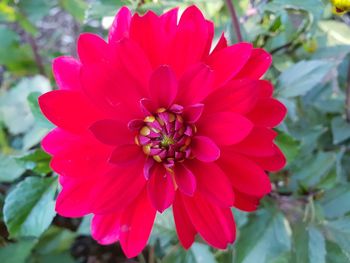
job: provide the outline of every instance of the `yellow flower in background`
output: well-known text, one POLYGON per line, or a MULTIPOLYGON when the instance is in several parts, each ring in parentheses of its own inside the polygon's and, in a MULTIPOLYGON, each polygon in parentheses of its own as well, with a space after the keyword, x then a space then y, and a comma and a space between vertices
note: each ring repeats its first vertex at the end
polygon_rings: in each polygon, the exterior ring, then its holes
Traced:
POLYGON ((350 0, 331 0, 331 2, 333 6, 332 10, 334 14, 342 15, 350 11, 350 0))

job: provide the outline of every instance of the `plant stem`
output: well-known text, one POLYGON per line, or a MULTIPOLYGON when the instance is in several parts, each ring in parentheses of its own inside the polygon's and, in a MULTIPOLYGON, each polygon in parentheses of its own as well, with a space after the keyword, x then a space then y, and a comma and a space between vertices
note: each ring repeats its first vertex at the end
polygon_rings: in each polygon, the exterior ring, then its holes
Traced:
POLYGON ((37 44, 36 44, 35 40, 32 36, 28 34, 28 41, 32 49, 34 57, 36 63, 40 74, 43 74, 41 75, 46 76, 44 65, 41 57, 39 53, 37 44))
POLYGON ((243 40, 240 28, 240 25, 235 8, 232 2, 232 0, 225 0, 226 2, 227 7, 231 17, 233 28, 237 38, 238 42, 242 42, 243 40))
POLYGON ((350 124, 350 63, 349 61, 348 70, 347 82, 346 95, 346 116, 347 122, 349 122, 350 124))

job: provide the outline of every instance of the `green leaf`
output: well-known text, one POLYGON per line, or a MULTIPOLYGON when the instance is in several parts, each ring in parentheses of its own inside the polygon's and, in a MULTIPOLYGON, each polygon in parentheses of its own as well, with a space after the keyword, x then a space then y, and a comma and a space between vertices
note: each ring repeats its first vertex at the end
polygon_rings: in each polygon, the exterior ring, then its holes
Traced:
POLYGON ((6 197, 3 213, 5 222, 11 237, 27 236, 38 237, 48 228, 55 215, 54 202, 54 198, 57 186, 57 181, 55 177, 48 178, 32 177, 28 177, 18 184, 16 186, 6 197))
POLYGON ((326 242, 327 252, 327 258, 326 262, 328 262, 333 263, 331 262, 338 263, 349 263, 350 261, 350 257, 345 254, 342 250, 336 243, 329 241, 326 242))
POLYGON ((300 150, 300 143, 292 137, 288 135, 285 133, 280 132, 276 139, 276 142, 277 144, 285 155, 287 159, 287 162, 290 163, 296 158, 300 150))
POLYGON ((237 257, 235 262, 243 263, 258 262, 264 263, 270 262, 285 252, 290 250, 291 245, 290 234, 290 228, 288 222, 281 213, 274 211, 270 211, 266 210, 262 210, 253 217, 251 219, 249 223, 240 229, 239 236, 236 246, 236 253, 237 257))
POLYGON ((27 98, 29 107, 30 107, 32 113, 37 124, 45 128, 51 129, 55 126, 47 120, 42 113, 39 106, 38 101, 38 97, 43 93, 37 92, 33 92, 29 94, 27 98))
POLYGON ((303 160, 298 168, 295 172, 292 178, 293 181, 301 181, 304 185, 313 186, 317 185, 320 181, 324 178, 335 168, 336 160, 336 154, 331 152, 318 152, 316 156, 311 155, 303 160))
POLYGON ((166 255, 162 261, 162 263, 217 263, 217 262, 212 252, 210 251, 209 246, 195 242, 188 251, 186 251, 182 248, 183 247, 175 246, 170 250, 171 252, 167 255, 166 255))
POLYGON ((344 184, 346 185, 341 185, 329 191, 327 191, 322 201, 322 205, 324 210, 324 213, 327 218, 334 218, 342 216, 348 212, 350 212, 350 193, 349 188, 350 190, 350 185, 348 184, 344 184))
POLYGON ((27 240, 21 240, 16 243, 9 244, 4 247, 0 248, 0 258, 2 263, 22 263, 26 262, 27 257, 30 255, 31 251, 34 246, 36 242, 37 241, 33 239, 29 239, 27 240))
POLYGON ((39 148, 39 149, 34 150, 27 153, 23 156, 17 158, 18 163, 19 163, 28 170, 31 170, 40 175, 44 176, 51 172, 51 169, 49 165, 51 159, 50 155, 49 155, 39 148))
POLYGON ((328 238, 339 245, 343 252, 347 257, 349 260, 350 258, 350 249, 349 251, 350 245, 350 217, 344 217, 337 220, 328 222, 325 227, 326 227, 328 238))
POLYGON ((315 262, 320 263, 325 263, 326 257, 326 250, 325 239, 323 235, 318 228, 314 227, 315 226, 311 226, 308 228, 309 240, 309 247, 308 245, 309 253, 309 262, 311 263, 315 262))
POLYGON ((0 99, 0 115, 2 115, 3 120, 5 124, 9 130, 11 134, 16 135, 27 132, 35 125, 35 121, 33 116, 31 112, 29 104, 27 100, 28 95, 33 92, 38 92, 43 93, 51 90, 50 84, 49 80, 39 75, 31 78, 24 78, 14 87, 5 93, 1 94, 0 99))
POLYGON ((321 83, 322 81, 334 66, 333 64, 328 61, 316 60, 311 61, 301 61, 297 63, 290 67, 282 73, 279 77, 279 85, 278 96, 286 98, 290 97, 294 97, 304 95, 313 88, 317 85, 321 83))
POLYGON ((338 144, 350 138, 350 123, 346 122, 347 121, 343 118, 339 116, 333 119, 332 118, 331 129, 332 127, 333 141, 334 144, 338 144))
POLYGON ((86 2, 82 0, 60 0, 60 2, 63 8, 71 14, 77 21, 81 23, 84 22, 85 15, 85 11, 87 8, 88 7, 86 2))
POLYGON ((319 26, 328 36, 328 40, 330 45, 340 45, 344 44, 349 45, 350 43, 350 28, 344 23, 338 21, 332 20, 328 20, 326 21, 321 21, 319 22, 319 26))
POLYGON ((88 216, 84 216, 81 223, 80 223, 79 227, 77 231, 78 234, 83 235, 91 235, 91 232, 90 228, 92 217, 91 215, 86 215, 88 216))
POLYGON ((10 156, 4 155, 0 153, 0 168, 1 166, 0 175, 0 182, 11 182, 15 180, 21 176, 25 170, 25 169, 18 164, 14 158, 10 156))

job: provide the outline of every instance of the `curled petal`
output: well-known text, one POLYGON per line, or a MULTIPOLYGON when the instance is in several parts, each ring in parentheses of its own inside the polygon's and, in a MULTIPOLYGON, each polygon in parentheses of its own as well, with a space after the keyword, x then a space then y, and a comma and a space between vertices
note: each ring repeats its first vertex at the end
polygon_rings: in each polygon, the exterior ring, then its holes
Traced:
POLYGON ((118 12, 114 19, 114 20, 108 34, 108 42, 111 44, 115 44, 122 39, 125 38, 129 37, 130 23, 131 19, 131 15, 130 10, 126 7, 122 7, 118 12))

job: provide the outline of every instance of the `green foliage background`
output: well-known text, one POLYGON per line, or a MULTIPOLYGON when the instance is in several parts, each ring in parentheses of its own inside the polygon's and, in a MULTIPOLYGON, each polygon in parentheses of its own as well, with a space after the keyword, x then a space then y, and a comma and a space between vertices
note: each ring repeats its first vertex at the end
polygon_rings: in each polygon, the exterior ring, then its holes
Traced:
POLYGON ((289 263, 341 263, 350 262, 350 121, 346 119, 346 99, 350 92, 350 16, 334 17, 328 0, 241 0, 233 1, 240 17, 244 40, 253 42, 256 47, 263 47, 273 54, 274 62, 266 77, 276 85, 275 95, 288 106, 288 115, 284 123, 278 127, 279 135, 276 141, 288 157, 288 164, 284 170, 271 176, 274 191, 262 201, 261 207, 257 212, 248 214, 234 210, 238 228, 238 241, 226 251, 214 250, 198 239, 189 251, 184 251, 178 243, 170 211, 158 217, 147 248, 137 259, 126 261, 118 245, 103 247, 96 244, 89 236, 89 217, 81 219, 65 219, 56 215, 54 208, 54 201, 58 188, 56 175, 51 172, 49 166, 50 157, 41 150, 39 144, 41 139, 53 126, 42 117, 37 104, 37 97, 42 93, 55 88, 51 71, 51 60, 58 55, 76 55, 75 42, 79 32, 90 31, 106 36, 106 26, 119 7, 125 5, 141 13, 151 9, 159 13, 174 6, 198 5, 216 25, 216 38, 224 31, 233 44, 236 40, 224 0, 169 1, 111 0, 1 0, 0 5, 0 242, 0 263, 108 262, 222 263, 289 263))

